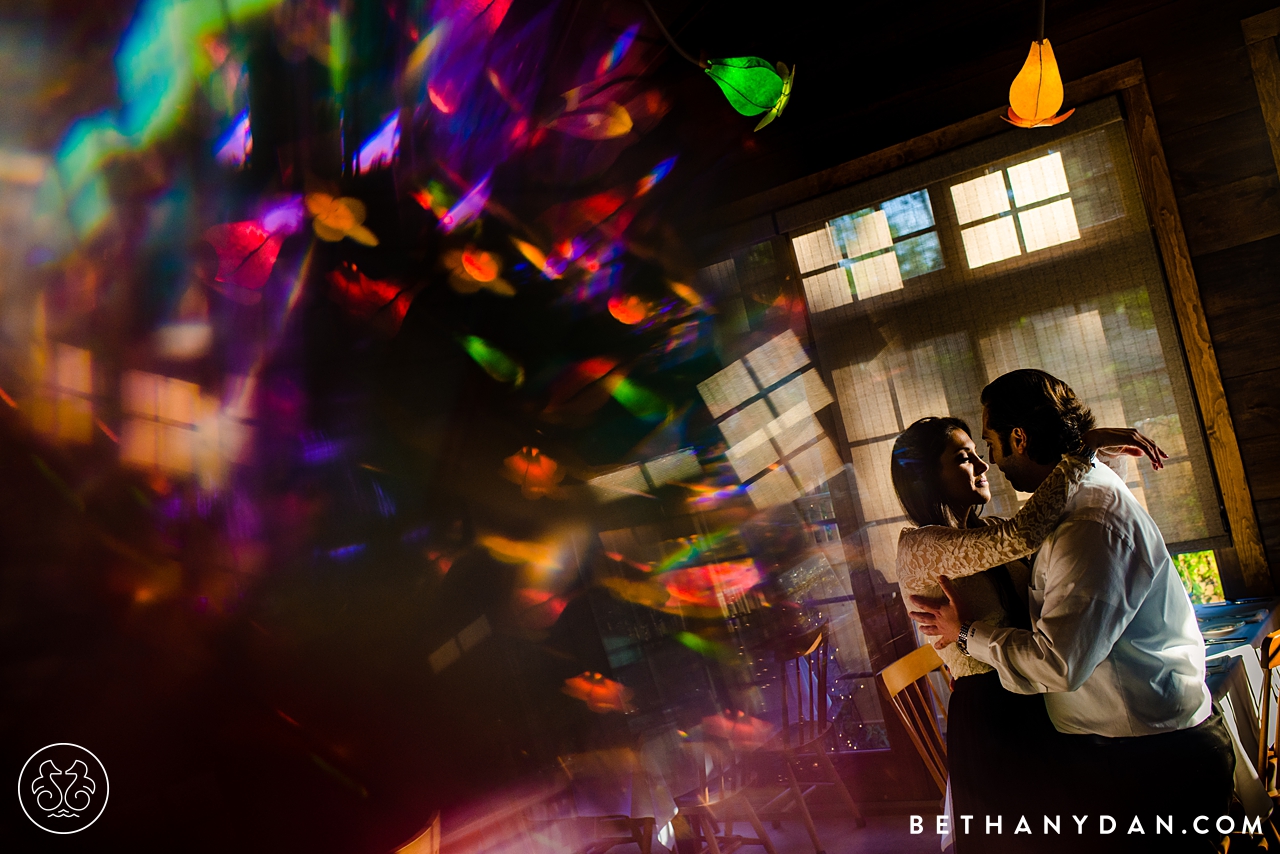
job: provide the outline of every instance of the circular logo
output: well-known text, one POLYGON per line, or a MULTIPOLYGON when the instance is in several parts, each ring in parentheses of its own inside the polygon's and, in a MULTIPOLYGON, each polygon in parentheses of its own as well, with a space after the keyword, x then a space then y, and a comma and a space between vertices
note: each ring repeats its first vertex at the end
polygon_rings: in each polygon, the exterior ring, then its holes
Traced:
POLYGON ((59 743, 46 746, 31 756, 24 765, 19 777, 19 801, 24 812, 31 821, 42 829, 55 834, 69 834, 78 832, 93 824, 105 809, 109 792, 109 784, 105 768, 92 752, 75 744, 59 743))

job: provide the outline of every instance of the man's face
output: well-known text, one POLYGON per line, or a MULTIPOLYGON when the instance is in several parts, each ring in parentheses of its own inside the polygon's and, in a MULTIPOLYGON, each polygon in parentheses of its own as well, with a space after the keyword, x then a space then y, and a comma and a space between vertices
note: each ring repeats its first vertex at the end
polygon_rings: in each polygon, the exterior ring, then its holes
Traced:
POLYGON ((982 436, 987 448, 987 461, 1000 469, 1005 477, 1015 489, 1021 492, 1033 492, 1038 484, 1038 479, 1027 467, 1032 462, 1026 453, 1025 440, 1021 440, 1021 430, 1014 430, 1015 434, 1010 441, 1009 454, 1004 454, 1004 446, 998 434, 990 428, 988 408, 984 405, 982 419, 982 436))

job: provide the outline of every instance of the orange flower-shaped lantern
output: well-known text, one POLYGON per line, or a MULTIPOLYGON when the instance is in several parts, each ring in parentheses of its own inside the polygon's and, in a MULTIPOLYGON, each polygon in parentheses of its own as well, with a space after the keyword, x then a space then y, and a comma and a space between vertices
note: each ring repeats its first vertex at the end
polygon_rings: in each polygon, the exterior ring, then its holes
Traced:
POLYGON ((578 676, 566 679, 562 689, 565 694, 585 702, 589 710, 598 713, 620 712, 625 713, 635 711, 635 707, 629 702, 635 692, 620 683, 604 677, 599 673, 584 672, 578 676))
POLYGON ((536 448, 525 446, 520 452, 504 459, 504 477, 521 486, 522 494, 527 498, 534 499, 553 494, 557 486, 565 475, 555 460, 543 454, 536 448))
POLYGON ((1051 45, 1047 37, 1033 42, 1027 60, 1013 82, 1009 91, 1010 105, 1006 121, 1019 127, 1028 128, 1052 126, 1064 121, 1074 112, 1074 108, 1060 115, 1056 115, 1064 100, 1064 90, 1061 77, 1051 45))
POLYGON ((364 203, 352 197, 335 197, 325 193, 315 192, 307 195, 305 200, 307 209, 313 217, 313 229, 318 237, 329 242, 337 242, 345 237, 367 246, 377 246, 379 241, 371 231, 363 225, 367 212, 364 203))

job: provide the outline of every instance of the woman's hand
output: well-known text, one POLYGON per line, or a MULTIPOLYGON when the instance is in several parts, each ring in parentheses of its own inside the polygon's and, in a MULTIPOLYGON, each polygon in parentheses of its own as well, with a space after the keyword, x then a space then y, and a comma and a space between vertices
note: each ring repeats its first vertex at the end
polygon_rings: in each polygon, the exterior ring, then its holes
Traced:
POLYGON ((1163 460, 1169 457, 1153 440, 1136 430, 1128 428, 1096 428, 1085 433, 1082 438, 1085 446, 1092 450, 1110 455, 1146 456, 1150 459, 1153 469, 1158 470, 1164 467, 1163 460))

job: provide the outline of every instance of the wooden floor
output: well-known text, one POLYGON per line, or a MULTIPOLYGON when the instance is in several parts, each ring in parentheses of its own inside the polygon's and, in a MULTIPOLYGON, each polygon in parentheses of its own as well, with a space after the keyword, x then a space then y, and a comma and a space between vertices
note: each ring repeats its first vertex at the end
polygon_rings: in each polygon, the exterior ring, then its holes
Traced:
MULTIPOLYGON (((932 833, 934 816, 924 816, 925 833, 913 835, 909 832, 909 817, 905 815, 868 815, 865 827, 858 828, 853 820, 816 818, 815 823, 826 854, 941 854, 940 838, 932 833)), ((801 821, 784 822, 780 829, 767 828, 779 854, 813 854, 814 850, 801 821)), ((752 852, 763 851, 753 847, 752 852)))

